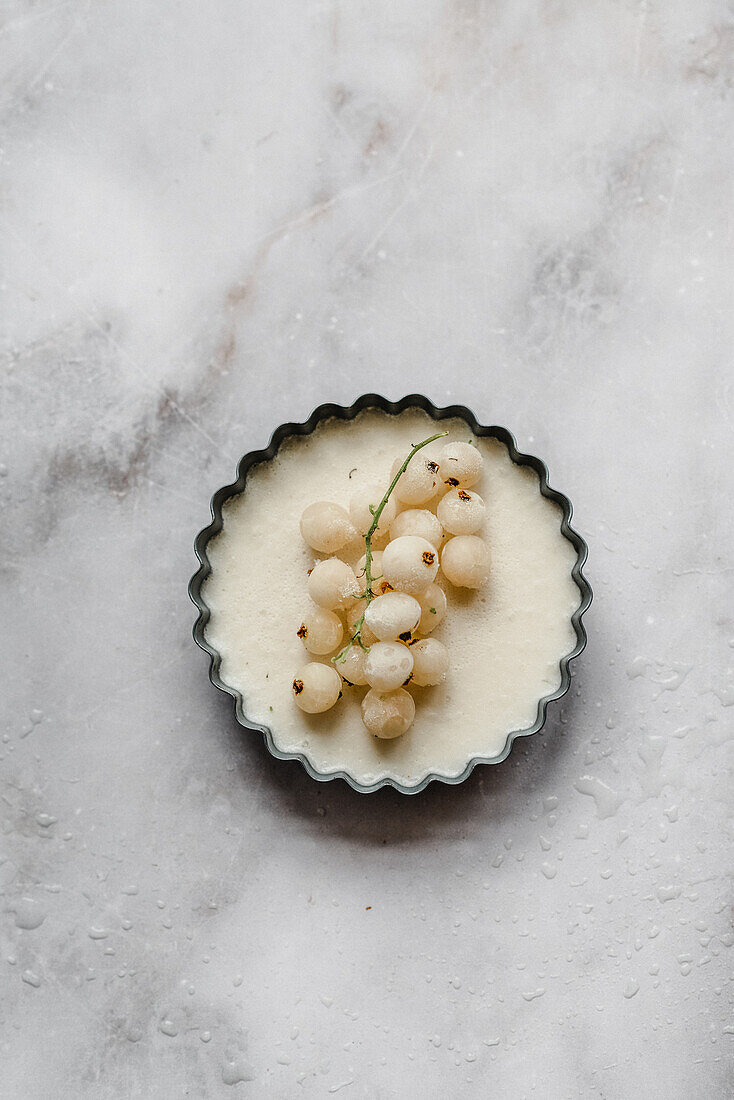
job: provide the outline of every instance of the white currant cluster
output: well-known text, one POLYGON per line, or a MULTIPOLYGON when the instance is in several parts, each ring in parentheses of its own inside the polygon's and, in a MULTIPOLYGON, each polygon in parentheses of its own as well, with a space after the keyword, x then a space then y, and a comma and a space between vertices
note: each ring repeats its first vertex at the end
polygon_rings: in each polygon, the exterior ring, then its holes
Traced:
POLYGON ((294 700, 303 711, 313 714, 329 710, 342 695, 342 683, 368 687, 361 707, 364 725, 375 737, 394 738, 406 732, 415 717, 415 701, 405 685, 424 687, 442 683, 450 665, 447 648, 431 634, 447 613, 447 597, 438 582, 440 574, 454 587, 479 588, 488 578, 490 566, 488 548, 478 533, 485 520, 485 502, 473 488, 482 476, 483 457, 476 447, 466 442, 446 442, 434 461, 417 455, 422 448, 447 433, 440 433, 414 446, 407 458, 394 462, 389 486, 368 485, 352 494, 348 510, 332 502, 319 502, 306 507, 300 522, 301 534, 315 552, 332 555, 316 562, 308 577, 308 591, 312 604, 297 632, 309 654, 323 658, 341 650, 327 662, 312 661, 300 669, 293 682, 294 700), (353 567, 346 561, 360 540, 366 551, 353 567))

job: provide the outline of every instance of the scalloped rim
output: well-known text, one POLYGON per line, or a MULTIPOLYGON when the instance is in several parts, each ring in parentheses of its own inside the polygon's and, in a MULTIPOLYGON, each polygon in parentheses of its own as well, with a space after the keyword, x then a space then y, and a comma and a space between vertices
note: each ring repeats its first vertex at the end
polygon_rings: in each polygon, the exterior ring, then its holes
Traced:
POLYGON ((321 782, 342 778, 359 793, 371 793, 388 785, 405 794, 415 794, 423 790, 433 781, 454 785, 464 782, 478 764, 498 764, 506 759, 516 738, 534 734, 543 726, 549 704, 566 694, 571 683, 570 663, 586 646, 587 636, 581 619, 591 604, 593 592, 582 571, 588 555, 588 547, 581 535, 571 527, 572 505, 566 496, 548 485, 548 470, 540 458, 519 451, 513 435, 504 427, 480 425, 468 407, 457 405, 437 407, 423 395, 411 394, 394 403, 377 394, 366 394, 348 407, 330 403, 319 405, 304 423, 285 423, 274 430, 267 448, 246 453, 238 463, 236 480, 216 491, 210 501, 212 522, 200 531, 195 540, 194 549, 200 565, 188 584, 189 595, 199 612, 193 630, 194 640, 209 657, 209 678, 213 685, 234 698, 236 720, 244 727, 262 734, 269 752, 280 760, 299 760, 310 776, 321 782), (303 753, 283 751, 275 745, 271 728, 252 721, 245 715, 243 698, 240 692, 226 684, 220 677, 221 654, 210 645, 204 635, 211 611, 202 598, 201 586, 212 570, 206 551, 210 540, 223 529, 222 507, 226 501, 244 491, 248 471, 254 465, 274 458, 282 442, 292 436, 311 434, 322 421, 331 418, 352 420, 364 409, 375 408, 393 416, 411 408, 419 408, 436 420, 459 417, 469 425, 476 436, 494 438, 504 444, 514 464, 533 467, 539 477, 541 494, 560 505, 563 516, 561 531, 578 552, 572 575, 581 595, 580 603, 571 620, 577 639, 575 647, 560 660, 561 681, 557 690, 539 700, 536 719, 531 727, 510 732, 501 754, 491 757, 473 756, 459 775, 449 776, 431 772, 415 785, 408 786, 389 776, 370 784, 361 783, 344 770, 318 772, 303 753))

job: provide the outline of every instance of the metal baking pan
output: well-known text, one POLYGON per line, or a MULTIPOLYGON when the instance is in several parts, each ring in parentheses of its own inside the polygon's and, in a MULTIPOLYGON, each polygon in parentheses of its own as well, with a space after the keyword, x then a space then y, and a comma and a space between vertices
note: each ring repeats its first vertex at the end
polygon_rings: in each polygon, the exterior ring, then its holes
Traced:
POLYGON ((348 407, 330 403, 319 405, 303 423, 287 423, 275 428, 267 448, 246 453, 238 464, 236 481, 215 491, 210 503, 212 520, 196 537, 194 547, 200 565, 188 584, 188 592, 199 612, 193 628, 193 639, 209 657, 209 677, 214 686, 233 697, 237 721, 245 728, 260 732, 270 753, 276 758, 298 760, 315 780, 324 781, 341 778, 360 793, 371 793, 383 786, 391 786, 405 794, 416 794, 433 781, 455 784, 463 782, 478 764, 496 765, 506 759, 516 738, 533 734, 543 726, 549 704, 567 693, 571 680, 570 662, 585 649, 587 638, 582 619, 592 601, 592 590, 582 571, 588 555, 587 542, 571 527, 572 505, 566 496, 549 485, 547 468, 539 458, 519 452, 512 434, 503 427, 481 425, 467 407, 459 405, 437 407, 423 395, 411 394, 394 403, 377 394, 366 394, 348 407), (388 776, 372 784, 363 784, 344 770, 322 773, 315 769, 303 753, 282 751, 276 746, 271 728, 248 719, 241 693, 227 684, 220 677, 221 654, 206 639, 206 627, 211 613, 202 596, 202 586, 212 569, 206 552, 210 542, 223 528, 222 508, 226 501, 244 491, 248 472, 253 465, 272 459, 287 437, 310 434, 323 421, 332 418, 351 420, 364 410, 371 408, 395 415, 411 408, 419 408, 438 421, 448 418, 458 418, 466 422, 476 437, 495 438, 506 447, 512 461, 517 465, 530 467, 538 474, 541 494, 559 505, 562 512, 561 532, 576 549, 576 560, 571 574, 580 591, 580 603, 571 620, 576 636, 576 644, 560 661, 561 683, 553 693, 539 699, 536 719, 531 727, 510 732, 501 754, 492 757, 472 756, 459 776, 452 776, 430 773, 414 786, 408 786, 388 776))

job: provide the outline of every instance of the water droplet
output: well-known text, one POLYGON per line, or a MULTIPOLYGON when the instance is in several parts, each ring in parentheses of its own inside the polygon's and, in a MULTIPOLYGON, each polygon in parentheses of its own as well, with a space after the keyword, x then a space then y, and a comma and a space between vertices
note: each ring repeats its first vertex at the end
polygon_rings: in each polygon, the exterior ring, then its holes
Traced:
POLYGON ((545 878, 549 880, 555 878, 557 871, 557 867, 547 862, 543 862, 541 865, 541 870, 545 878))
POLYGON ((209 1030, 205 1030, 200 1033, 200 1040, 205 1043, 207 1043, 211 1040, 212 1036, 211 1032, 209 1030))
POLYGON ((713 692, 723 707, 727 708, 734 705, 734 674, 731 668, 727 670, 728 681, 726 684, 713 687, 713 692))
POLYGON ((9 907, 9 911, 13 912, 15 916, 15 923, 17 927, 26 930, 33 930, 39 927, 43 922, 47 916, 47 912, 38 902, 31 898, 27 897, 22 897, 13 906, 9 907))
POLYGON ((226 1055, 226 1060, 222 1070, 222 1079, 224 1084, 232 1086, 242 1082, 254 1081, 255 1077, 254 1070, 242 1057, 226 1055))
POLYGON ((168 1018, 163 1018, 159 1024, 159 1030, 165 1035, 172 1037, 176 1037, 178 1034, 178 1029, 174 1022, 168 1018))
POLYGON ((137 1025, 133 1025, 128 1028, 126 1035, 127 1039, 132 1043, 136 1043, 140 1041, 143 1035, 142 1028, 137 1025))
POLYGON ((333 1005, 333 998, 325 995, 321 995, 320 1000, 323 1005, 328 1008, 333 1005))
POLYGON ((94 940, 102 940, 107 938, 109 932, 105 929, 92 926, 88 930, 88 936, 94 940))
POLYGON ((57 822, 57 818, 46 813, 37 813, 35 819, 39 826, 46 829, 57 822))
POLYGON ((689 954, 681 954, 676 957, 679 964, 682 976, 686 976, 690 974, 692 967, 692 956, 689 954))
POLYGON ((21 976, 23 982, 35 988, 41 987, 41 979, 36 974, 30 970, 24 970, 21 976))
POLYGON ((30 720, 33 725, 37 725, 42 721, 43 717, 43 711, 37 708, 33 708, 30 714, 30 720))
POLYGON ((623 797, 600 779, 589 775, 584 775, 573 785, 579 793, 592 797, 596 805, 597 816, 602 819, 613 816, 618 810, 623 801, 623 797))
POLYGON ((522 993, 522 996, 525 1001, 529 1002, 535 999, 544 995, 545 991, 545 987, 539 987, 537 989, 522 993))
POLYGON ((243 975, 238 974, 233 978, 232 983, 234 987, 240 987, 243 982, 243 975))
POLYGON ((661 903, 676 899, 682 893, 682 887, 673 885, 661 886, 657 888, 656 892, 658 899, 661 903))
POLYGON ((661 693, 666 691, 675 692, 682 684, 694 666, 674 661, 669 674, 662 674, 653 678, 653 682, 661 686, 661 693))
POLYGON ((634 978, 630 978, 624 988, 623 994, 626 999, 630 999, 636 995, 640 987, 638 980, 634 978))

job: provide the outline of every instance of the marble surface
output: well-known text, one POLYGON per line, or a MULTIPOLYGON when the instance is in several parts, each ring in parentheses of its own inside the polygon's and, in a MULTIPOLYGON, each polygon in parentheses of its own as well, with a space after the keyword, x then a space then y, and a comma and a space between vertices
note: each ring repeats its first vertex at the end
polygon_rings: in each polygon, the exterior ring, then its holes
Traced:
POLYGON ((717 1100, 731 1094, 733 1069, 731 832, 734 664, 732 457, 734 13, 725 0, 552 0, 215 3, 6 0, 1 16, 3 339, 1 430, 3 719, 0 770, 0 1011, 3 1096, 11 1100, 212 1097, 457 1097, 717 1100), (186 596, 194 534, 207 520, 209 495, 277 423, 369 390, 464 402, 548 461, 552 481, 573 499, 596 595, 572 691, 541 733, 455 790, 435 785, 411 800, 388 791, 362 798, 339 782, 320 786, 239 729, 189 636, 195 613, 186 596))

